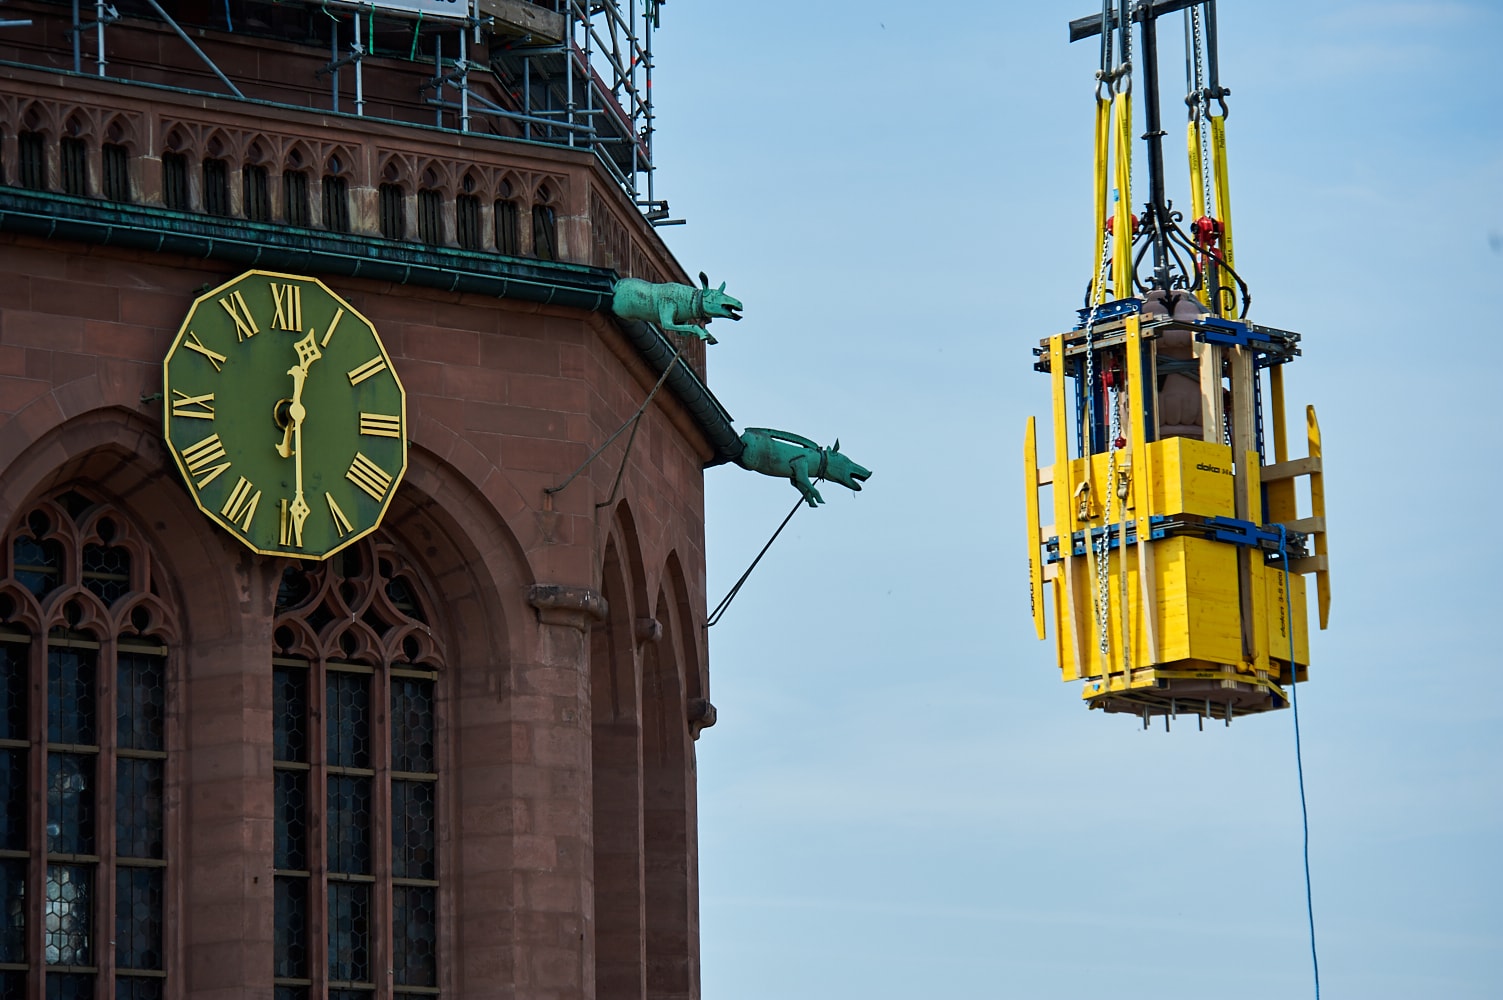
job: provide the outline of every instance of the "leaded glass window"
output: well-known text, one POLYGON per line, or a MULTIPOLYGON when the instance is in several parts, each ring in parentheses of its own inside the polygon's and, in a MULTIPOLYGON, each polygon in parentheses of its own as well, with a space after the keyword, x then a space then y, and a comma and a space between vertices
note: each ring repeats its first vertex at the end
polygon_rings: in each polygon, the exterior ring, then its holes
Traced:
POLYGON ((394 999, 437 995, 440 975, 438 813, 440 804, 439 703, 440 655, 427 622, 415 577, 393 545, 366 540, 326 562, 288 566, 279 589, 273 660, 274 726, 275 976, 277 1000, 370 1000, 387 974, 394 999))
POLYGON ((175 625, 158 595, 148 550, 118 511, 73 490, 36 506, 10 528, 3 551, 8 560, 0 579, 0 997, 44 996, 88 1000, 112 994, 119 1000, 159 1000, 166 996, 165 881, 169 856, 165 792, 168 764, 168 637, 175 625), (57 589, 76 588, 64 602, 42 600, 57 589))

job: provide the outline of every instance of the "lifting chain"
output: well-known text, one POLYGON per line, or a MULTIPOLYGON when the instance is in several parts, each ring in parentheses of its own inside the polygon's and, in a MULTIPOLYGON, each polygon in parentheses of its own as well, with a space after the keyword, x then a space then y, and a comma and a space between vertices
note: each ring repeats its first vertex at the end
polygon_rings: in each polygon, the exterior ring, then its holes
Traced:
MULTIPOLYGON (((1098 641, 1103 663, 1103 673, 1110 673, 1110 644, 1109 635, 1110 616, 1109 599, 1109 560, 1114 501, 1118 495, 1117 474, 1117 455, 1120 436, 1120 418, 1118 390, 1115 382, 1104 395, 1110 412, 1109 425, 1109 451, 1106 498, 1103 513, 1103 531, 1097 546, 1096 568, 1098 596, 1097 609, 1098 641)), ((1125 574, 1125 550, 1122 565, 1125 574)), ((1125 512, 1125 498, 1121 505, 1125 512)))

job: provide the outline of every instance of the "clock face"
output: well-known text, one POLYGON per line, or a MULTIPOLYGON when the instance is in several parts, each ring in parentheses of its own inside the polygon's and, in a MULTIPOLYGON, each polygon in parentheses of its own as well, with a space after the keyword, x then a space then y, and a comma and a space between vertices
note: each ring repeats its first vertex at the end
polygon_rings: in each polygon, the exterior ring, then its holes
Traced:
POLYGON ((407 466, 405 393, 373 324, 315 278, 251 270, 196 299, 164 361, 164 424, 169 447, 196 501, 205 514, 259 553, 322 559, 376 529, 407 466))

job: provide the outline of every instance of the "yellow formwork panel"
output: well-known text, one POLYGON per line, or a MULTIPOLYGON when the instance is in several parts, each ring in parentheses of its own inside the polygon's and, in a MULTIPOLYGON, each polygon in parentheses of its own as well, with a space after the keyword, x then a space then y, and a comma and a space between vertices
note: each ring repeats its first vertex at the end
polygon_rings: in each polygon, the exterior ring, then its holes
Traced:
POLYGON ((1287 663, 1290 655, 1289 624, 1291 617, 1293 626, 1295 663, 1303 666, 1309 663, 1309 643, 1305 580, 1300 574, 1292 573, 1288 576, 1292 608, 1292 615, 1286 611, 1284 597, 1284 573, 1280 567, 1259 563, 1264 578, 1268 612, 1265 632, 1268 655, 1271 659, 1287 663))
MULTIPOLYGON (((1135 546, 1127 546, 1127 668, 1134 670, 1155 665, 1194 660, 1237 665, 1251 672, 1252 664, 1243 665, 1235 546, 1193 537, 1178 537, 1149 542, 1153 550, 1152 611, 1159 656, 1156 661, 1148 655, 1147 622, 1135 546)), ((1063 679, 1070 680, 1123 672, 1122 549, 1110 551, 1107 564, 1108 652, 1103 658, 1100 641, 1099 580, 1088 571, 1085 556, 1075 556, 1075 606, 1085 610, 1081 663, 1076 662, 1060 618, 1061 602, 1067 600, 1063 572, 1052 575, 1055 648, 1063 679)))
POLYGON ((1182 437, 1173 437, 1148 444, 1150 458, 1156 473, 1149 492, 1153 515, 1197 514, 1205 516, 1235 516, 1234 469, 1229 445, 1182 437))

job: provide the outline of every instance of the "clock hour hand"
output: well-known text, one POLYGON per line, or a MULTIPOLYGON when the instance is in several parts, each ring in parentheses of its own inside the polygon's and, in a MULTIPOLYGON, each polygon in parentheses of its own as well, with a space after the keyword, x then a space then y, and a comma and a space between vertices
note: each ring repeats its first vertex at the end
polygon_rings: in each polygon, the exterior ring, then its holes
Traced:
POLYGON ((291 457, 294 451, 291 445, 291 440, 295 432, 300 430, 301 423, 306 415, 306 410, 300 400, 309 369, 314 361, 320 359, 322 355, 315 340, 315 331, 310 329, 308 335, 294 346, 300 360, 298 364, 288 370, 287 374, 294 378, 293 394, 288 409, 288 422, 285 426, 283 439, 276 447, 278 454, 284 458, 291 457))

